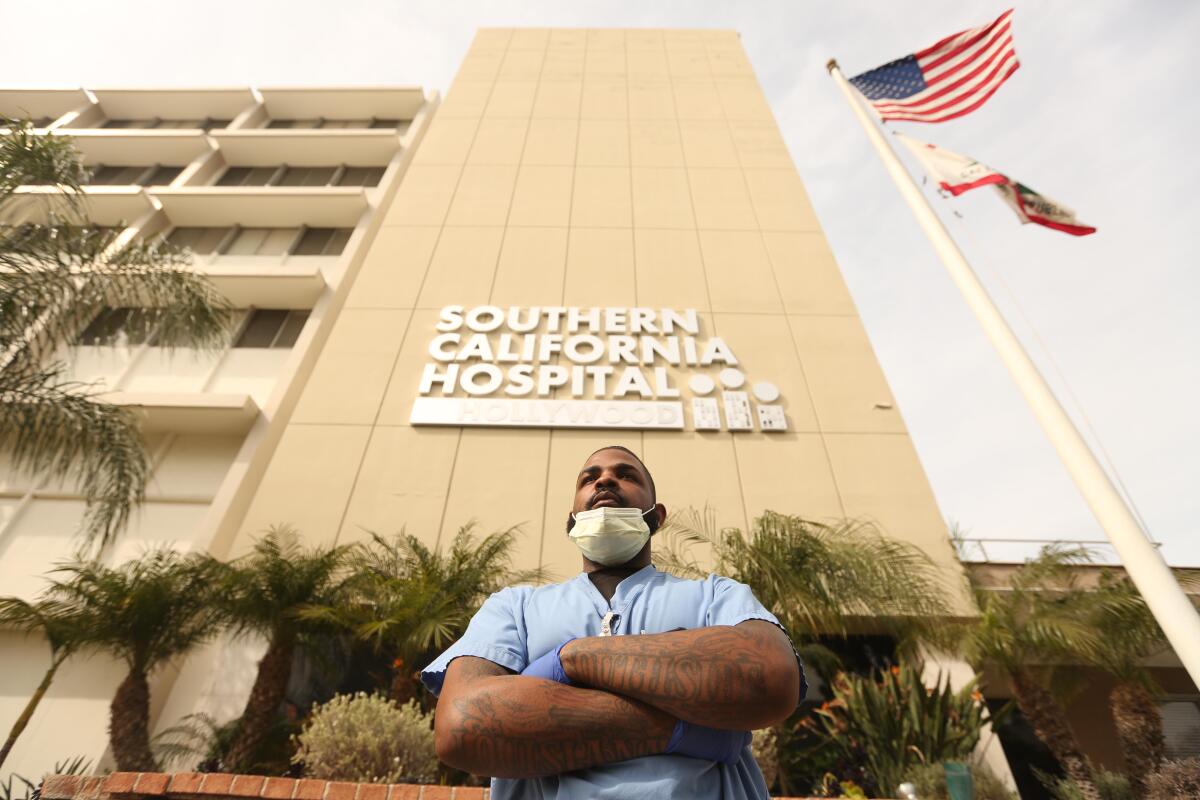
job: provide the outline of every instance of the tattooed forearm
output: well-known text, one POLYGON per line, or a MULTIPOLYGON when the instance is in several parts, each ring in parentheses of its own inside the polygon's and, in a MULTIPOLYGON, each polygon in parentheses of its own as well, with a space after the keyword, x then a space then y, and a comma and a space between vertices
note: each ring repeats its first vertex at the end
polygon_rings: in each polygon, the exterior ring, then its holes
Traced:
POLYGON ((533 678, 508 675, 500 668, 482 659, 464 658, 452 662, 439 704, 435 724, 439 757, 449 765, 483 776, 525 778, 549 775, 664 752, 676 719, 641 702, 599 690, 573 687, 533 678))
POLYGON ((678 718, 713 727, 747 730, 779 722, 794 709, 799 690, 799 675, 796 661, 784 634, 771 623, 754 620, 734 626, 717 626, 665 634, 584 638, 573 641, 560 651, 564 671, 574 682, 645 702, 678 718))

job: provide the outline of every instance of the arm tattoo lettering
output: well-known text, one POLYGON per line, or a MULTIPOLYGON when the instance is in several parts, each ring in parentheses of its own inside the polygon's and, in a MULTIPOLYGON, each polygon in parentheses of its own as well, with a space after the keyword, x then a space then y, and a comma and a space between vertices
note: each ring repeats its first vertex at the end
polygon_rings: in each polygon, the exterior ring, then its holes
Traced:
POLYGON ((600 690, 582 688, 513 675, 484 659, 462 658, 454 661, 439 706, 444 715, 436 721, 439 737, 445 736, 446 748, 439 748, 448 763, 476 774, 520 778, 539 777, 663 752, 676 720, 643 703, 600 690))
POLYGON ((717 626, 666 634, 577 639, 562 650, 564 669, 574 682, 639 700, 689 722, 730 729, 750 729, 785 717, 792 710, 798 691, 798 674, 791 649, 781 631, 770 623, 759 620, 732 626, 717 626))

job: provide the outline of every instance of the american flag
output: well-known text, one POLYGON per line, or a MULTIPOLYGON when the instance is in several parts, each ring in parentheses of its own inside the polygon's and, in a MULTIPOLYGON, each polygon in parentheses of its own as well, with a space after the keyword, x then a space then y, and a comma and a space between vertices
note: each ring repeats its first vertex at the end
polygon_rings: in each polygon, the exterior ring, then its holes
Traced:
POLYGON ((884 121, 897 120, 932 123, 941 122, 967 114, 984 104, 1007 78, 1019 68, 1011 33, 1012 8, 988 25, 954 34, 925 49, 849 79, 871 103, 884 121))

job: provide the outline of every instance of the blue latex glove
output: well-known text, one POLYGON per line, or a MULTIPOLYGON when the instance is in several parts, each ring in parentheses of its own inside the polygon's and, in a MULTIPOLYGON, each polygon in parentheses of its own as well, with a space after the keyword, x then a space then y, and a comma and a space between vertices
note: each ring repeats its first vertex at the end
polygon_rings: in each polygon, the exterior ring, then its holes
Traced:
POLYGON ((521 675, 541 678, 569 685, 573 683, 565 673, 561 664, 560 653, 563 647, 575 639, 571 638, 565 641, 558 646, 532 662, 522 671, 521 675))
POLYGON ((737 763, 745 746, 750 743, 752 737, 751 732, 716 729, 688 723, 681 720, 677 722, 665 752, 669 754, 676 754, 728 764, 737 763))

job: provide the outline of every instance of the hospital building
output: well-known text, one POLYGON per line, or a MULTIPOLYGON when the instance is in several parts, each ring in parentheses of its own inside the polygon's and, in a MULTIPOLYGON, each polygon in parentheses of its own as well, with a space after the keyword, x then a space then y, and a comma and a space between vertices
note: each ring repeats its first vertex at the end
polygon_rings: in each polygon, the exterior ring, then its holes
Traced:
MULTIPOLYGON (((579 553, 563 531, 578 466, 601 445, 622 444, 645 458, 668 509, 707 509, 720 525, 747 529, 765 509, 817 519, 870 518, 888 535, 918 546, 956 583, 967 568, 985 571, 1002 586, 1007 563, 961 564, 904 422, 738 33, 726 30, 480 29, 445 95, 415 87, 313 87, 0 89, 0 115, 33 118, 42 136, 68 136, 94 173, 85 195, 93 222, 122 229, 123 241, 159 235, 194 252, 194 269, 208 276, 237 310, 237 329, 221 353, 165 352, 152 339, 96 345, 137 309, 104 312, 68 349, 75 378, 103 385, 109 399, 142 412, 154 467, 146 502, 104 558, 116 564, 158 543, 235 558, 270 526, 291 525, 308 543, 347 543, 406 530, 431 547, 446 544, 464 524, 485 532, 520 525, 515 568, 541 567, 561 580, 579 572, 579 553)), ((49 569, 71 554, 84 502, 70 486, 34 484, 0 465, 0 594, 35 598, 49 569)), ((5 767, 38 775, 63 756, 84 755, 104 765, 108 706, 124 668, 99 656, 67 662, 5 767)), ((222 639, 156 677, 152 726, 158 730, 200 710, 225 720, 241 712, 261 649, 222 639)), ((44 642, 0 630, 0 726, 16 717, 49 663, 44 642)), ((1099 703, 1075 703, 1072 722, 1093 758, 1119 763, 1109 721, 1099 703)), ((1158 673, 1186 707, 1200 715, 1182 669, 1168 659, 1158 673)), ((971 613, 966 593, 954 593, 955 608, 971 613)), ((941 668, 969 677, 966 664, 947 662, 941 668)), ((996 745, 988 757, 1004 771, 1004 755, 996 745)))

